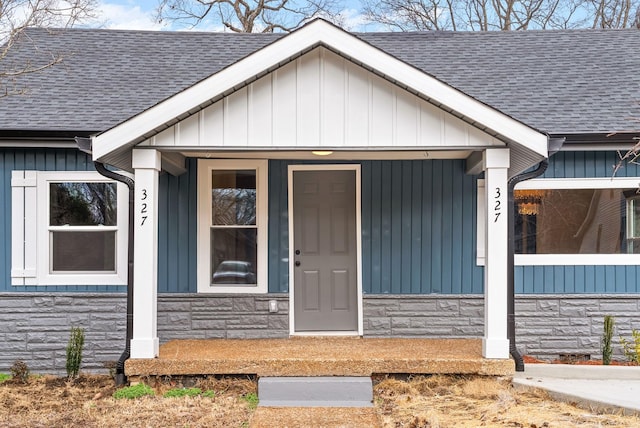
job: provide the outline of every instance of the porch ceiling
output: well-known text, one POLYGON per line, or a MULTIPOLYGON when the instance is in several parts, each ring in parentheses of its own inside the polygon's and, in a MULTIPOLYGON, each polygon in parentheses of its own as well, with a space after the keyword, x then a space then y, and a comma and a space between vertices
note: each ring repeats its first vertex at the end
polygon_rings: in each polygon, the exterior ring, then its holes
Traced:
POLYGON ((396 373, 510 375, 514 374, 514 362, 510 359, 482 359, 482 344, 480 339, 412 339, 390 338, 306 337, 295 337, 288 339, 254 339, 173 340, 161 346, 159 357, 154 359, 132 359, 127 361, 125 368, 127 376, 231 374, 254 374, 260 376, 369 376, 373 374, 396 373))
POLYGON ((349 150, 329 150, 325 148, 320 148, 321 155, 315 154, 313 149, 292 151, 288 150, 264 151, 210 151, 206 152, 198 151, 179 151, 181 155, 187 157, 206 158, 213 157, 223 159, 239 159, 237 158, 257 159, 314 160, 350 160, 354 161, 361 160, 409 160, 432 159, 467 159, 473 151, 467 150, 406 150, 402 151, 396 150, 359 151, 349 150))
POLYGON ((527 167, 545 157, 547 153, 546 136, 426 74, 324 21, 317 20, 267 46, 236 63, 94 138, 93 147, 94 158, 130 170, 129 153, 133 146, 170 147, 248 150, 334 149, 339 150, 452 150, 512 146, 516 155, 525 158, 527 167))

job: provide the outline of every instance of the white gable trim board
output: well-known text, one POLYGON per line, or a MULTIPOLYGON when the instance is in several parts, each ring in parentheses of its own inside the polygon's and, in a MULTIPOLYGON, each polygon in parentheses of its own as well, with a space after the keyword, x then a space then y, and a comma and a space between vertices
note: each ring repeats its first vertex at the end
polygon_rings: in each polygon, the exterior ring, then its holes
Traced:
POLYGON ((140 144, 142 146, 183 149, 195 149, 214 146, 226 150, 275 150, 324 148, 338 150, 371 150, 446 149, 500 146, 505 144, 417 96, 324 48, 319 47, 261 78, 140 144))
MULTIPOLYGON (((547 137, 525 125, 370 45, 350 34, 322 20, 316 20, 204 80, 105 132, 94 137, 93 146, 94 159, 108 162, 111 157, 117 159, 121 152, 177 123, 181 120, 198 121, 197 117, 188 118, 228 94, 241 104, 243 93, 234 94, 237 90, 269 73, 278 71, 285 64, 314 48, 321 45, 381 76, 398 86, 427 99, 434 105, 459 117, 490 134, 524 149, 531 156, 542 159, 547 156, 547 137)), ((207 142, 209 147, 216 147, 215 141, 207 142)), ((243 109, 233 110, 241 113, 243 109)))

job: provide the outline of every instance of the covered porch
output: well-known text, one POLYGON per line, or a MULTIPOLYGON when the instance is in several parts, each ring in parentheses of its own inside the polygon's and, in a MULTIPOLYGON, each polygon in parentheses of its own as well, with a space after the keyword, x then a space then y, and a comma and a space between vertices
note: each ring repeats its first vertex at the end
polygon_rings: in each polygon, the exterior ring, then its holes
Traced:
POLYGON ((334 337, 293 337, 286 339, 221 339, 199 340, 173 340, 160 346, 159 356, 154 359, 131 359, 126 362, 126 373, 133 379, 148 376, 161 376, 230 375, 285 376, 370 376, 374 374, 471 374, 499 376, 514 374, 514 362, 510 359, 492 359, 482 358, 482 339, 433 339, 334 337))
MULTIPOLYGON (((323 21, 316 21, 92 139, 93 159, 135 173, 133 330, 127 376, 211 374, 295 375, 397 373, 456 373, 507 374, 513 371, 507 335, 507 180, 546 157, 547 137, 323 21), (262 340, 168 341, 158 335, 159 201, 169 190, 158 185, 161 172, 190 178, 184 181, 196 203, 190 209, 193 233, 179 249, 191 248, 188 289, 205 304, 206 296, 266 295, 286 292, 289 302, 288 339, 262 340), (484 293, 484 335, 476 339, 435 339, 367 338, 363 296, 393 292, 397 297, 442 293, 443 285, 458 284, 449 293, 462 294, 466 286, 458 273, 477 270, 484 286, 475 293, 484 293), (213 212, 213 193, 246 191, 244 204, 251 207, 251 219, 241 219, 236 209, 232 221, 218 219, 213 212), (217 280, 224 262, 247 266, 246 276, 227 286, 217 280), (231 253, 215 235, 224 228, 240 236, 232 244, 247 251, 231 253), (484 194, 474 209, 477 175, 484 174, 484 194), (456 217, 460 224, 441 234, 442 220, 456 217), (476 217, 483 236, 474 251, 476 217), (298 335, 357 336, 353 338, 294 337, 298 335), (419 224, 422 230, 436 230, 435 235, 419 234, 412 227, 419 224), (466 258, 451 262, 465 247, 466 258), (423 264, 434 269, 417 274, 423 264), (316 227, 301 220, 318 219, 316 227), (345 320, 335 321, 338 313, 345 313, 345 320), (336 254, 323 253, 325 246, 336 254), (309 236, 318 240, 295 240, 309 236), (371 235, 381 236, 380 245, 371 235), (388 290, 375 286, 383 282, 388 290)), ((224 322, 212 323, 204 338, 220 333, 224 322)), ((192 322, 180 337, 197 337, 192 322)), ((247 316, 232 323, 255 324, 258 318, 247 316)), ((424 326, 425 334, 439 333, 434 324, 424 326)))

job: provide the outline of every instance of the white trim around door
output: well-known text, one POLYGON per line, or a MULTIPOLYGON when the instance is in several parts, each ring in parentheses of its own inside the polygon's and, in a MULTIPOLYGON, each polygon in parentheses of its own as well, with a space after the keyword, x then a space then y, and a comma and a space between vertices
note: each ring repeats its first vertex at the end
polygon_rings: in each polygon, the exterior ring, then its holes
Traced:
POLYGON ((323 335, 328 336, 363 335, 363 305, 362 268, 361 205, 361 164, 315 164, 313 165, 288 165, 288 221, 289 243, 289 305, 290 335, 323 335), (357 296, 358 330, 353 332, 333 331, 305 333, 296 332, 295 327, 294 294, 294 265, 293 267, 294 253, 293 190, 293 175, 294 171, 330 171, 333 170, 355 170, 356 178, 356 243, 357 257, 356 261, 357 271, 357 296))

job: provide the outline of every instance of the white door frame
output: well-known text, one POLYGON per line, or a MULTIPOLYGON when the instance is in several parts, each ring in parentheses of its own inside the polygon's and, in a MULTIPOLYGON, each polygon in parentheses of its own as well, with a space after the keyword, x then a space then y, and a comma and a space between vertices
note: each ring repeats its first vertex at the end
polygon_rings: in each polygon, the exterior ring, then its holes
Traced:
POLYGON ((289 242, 289 307, 290 335, 331 335, 335 336, 348 335, 363 335, 362 268, 361 209, 361 164, 314 164, 312 165, 288 165, 288 220, 289 242), (356 206, 356 251, 357 255, 356 264, 357 286, 357 295, 358 331, 349 332, 329 331, 325 332, 296 332, 295 327, 294 292, 294 267, 293 263, 294 257, 293 188, 293 175, 294 171, 330 171, 333 170, 350 170, 355 171, 356 179, 355 200, 356 206))

